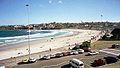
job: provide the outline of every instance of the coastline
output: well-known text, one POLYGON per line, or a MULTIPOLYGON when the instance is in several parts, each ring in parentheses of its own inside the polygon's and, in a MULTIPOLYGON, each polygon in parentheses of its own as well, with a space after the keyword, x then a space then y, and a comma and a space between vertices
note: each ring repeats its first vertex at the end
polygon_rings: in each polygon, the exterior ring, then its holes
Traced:
MULTIPOLYGON (((52 38, 54 39, 48 38, 42 39, 38 39, 34 41, 31 41, 30 43, 31 49, 31 53, 36 53, 48 50, 51 48, 51 49, 55 49, 67 46, 76 44, 77 43, 82 43, 84 41, 90 40, 91 38, 91 36, 98 36, 100 32, 101 31, 92 30, 88 30, 74 29, 63 29, 63 30, 71 32, 73 32, 73 34, 71 35, 60 37, 52 38)), ((11 45, 11 48, 7 48, 7 45, 6 48, 4 46, 2 51, 0 51, 1 57, 0 55, 0 60, 7 59, 13 57, 21 56, 29 54, 28 53, 28 43, 26 42, 27 43, 22 43, 16 44, 18 45, 14 47, 14 46, 12 47, 11 45)))

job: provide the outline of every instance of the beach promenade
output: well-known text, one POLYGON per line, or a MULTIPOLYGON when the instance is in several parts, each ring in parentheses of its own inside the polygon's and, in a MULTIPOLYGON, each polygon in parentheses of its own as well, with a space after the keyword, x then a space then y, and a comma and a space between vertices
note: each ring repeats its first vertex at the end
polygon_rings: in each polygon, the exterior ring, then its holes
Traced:
MULTIPOLYGON (((79 43, 79 44, 83 42, 84 41, 90 40, 92 39, 91 43, 92 42, 97 41, 100 37, 101 35, 102 37, 101 31, 92 30, 88 30, 74 29, 65 29, 63 30, 73 32, 73 34, 68 36, 63 37, 62 35, 62 37, 52 38, 39 39, 32 41, 30 41, 31 53, 36 53, 49 50, 51 49, 55 49, 68 46, 71 46, 79 43)), ((22 42, 24 43, 15 44, 12 46, 8 47, 7 46, 3 47, 2 48, 4 49, 1 49, 0 54, 1 54, 0 59, 0 60, 7 59, 19 56, 27 55, 28 53, 28 43, 26 42, 22 42), (16 45, 18 46, 13 46, 15 45, 16 45)))

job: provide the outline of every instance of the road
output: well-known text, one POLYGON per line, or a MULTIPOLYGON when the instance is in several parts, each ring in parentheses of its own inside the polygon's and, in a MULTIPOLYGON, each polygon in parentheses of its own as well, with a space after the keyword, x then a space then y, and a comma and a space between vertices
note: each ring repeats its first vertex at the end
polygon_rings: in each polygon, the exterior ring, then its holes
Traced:
MULTIPOLYGON (((92 62, 96 59, 105 57, 106 56, 110 56, 108 55, 110 54, 101 53, 97 55, 91 56, 86 56, 87 53, 82 54, 76 55, 67 56, 59 58, 55 58, 48 60, 40 60, 35 63, 30 64, 26 64, 18 65, 11 67, 13 66, 7 68, 70 68, 70 65, 68 63, 69 60, 73 58, 76 58, 84 62, 85 68, 91 68, 91 66, 90 66, 92 62)), ((113 56, 113 55, 109 55, 111 56, 113 56)))

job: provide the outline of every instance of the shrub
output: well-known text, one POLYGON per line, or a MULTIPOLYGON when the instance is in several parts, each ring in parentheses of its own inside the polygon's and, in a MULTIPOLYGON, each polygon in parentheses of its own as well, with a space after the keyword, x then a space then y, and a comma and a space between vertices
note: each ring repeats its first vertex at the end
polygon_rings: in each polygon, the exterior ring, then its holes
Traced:
POLYGON ((92 43, 88 41, 86 41, 82 43, 81 48, 90 48, 92 46, 90 44, 92 43))

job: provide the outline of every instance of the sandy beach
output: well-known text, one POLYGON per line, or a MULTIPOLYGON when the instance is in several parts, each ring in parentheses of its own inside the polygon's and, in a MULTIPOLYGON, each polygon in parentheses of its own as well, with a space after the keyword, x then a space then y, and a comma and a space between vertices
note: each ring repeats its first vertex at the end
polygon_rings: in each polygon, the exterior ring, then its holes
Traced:
MULTIPOLYGON (((97 41, 100 37, 101 35, 102 37, 101 31, 93 30, 89 30, 73 29, 63 29, 63 30, 71 32, 73 32, 73 34, 68 36, 62 37, 64 36, 60 37, 57 37, 52 39, 50 38, 39 39, 32 41, 30 41, 31 53, 36 53, 48 50, 53 49, 59 48, 72 45, 79 43, 82 43, 83 41, 92 40, 91 42, 97 41)), ((13 57, 21 56, 29 54, 28 53, 28 42, 22 42, 24 43, 13 44, 10 46, 4 46, 0 47, 0 60, 7 59, 13 57)))

